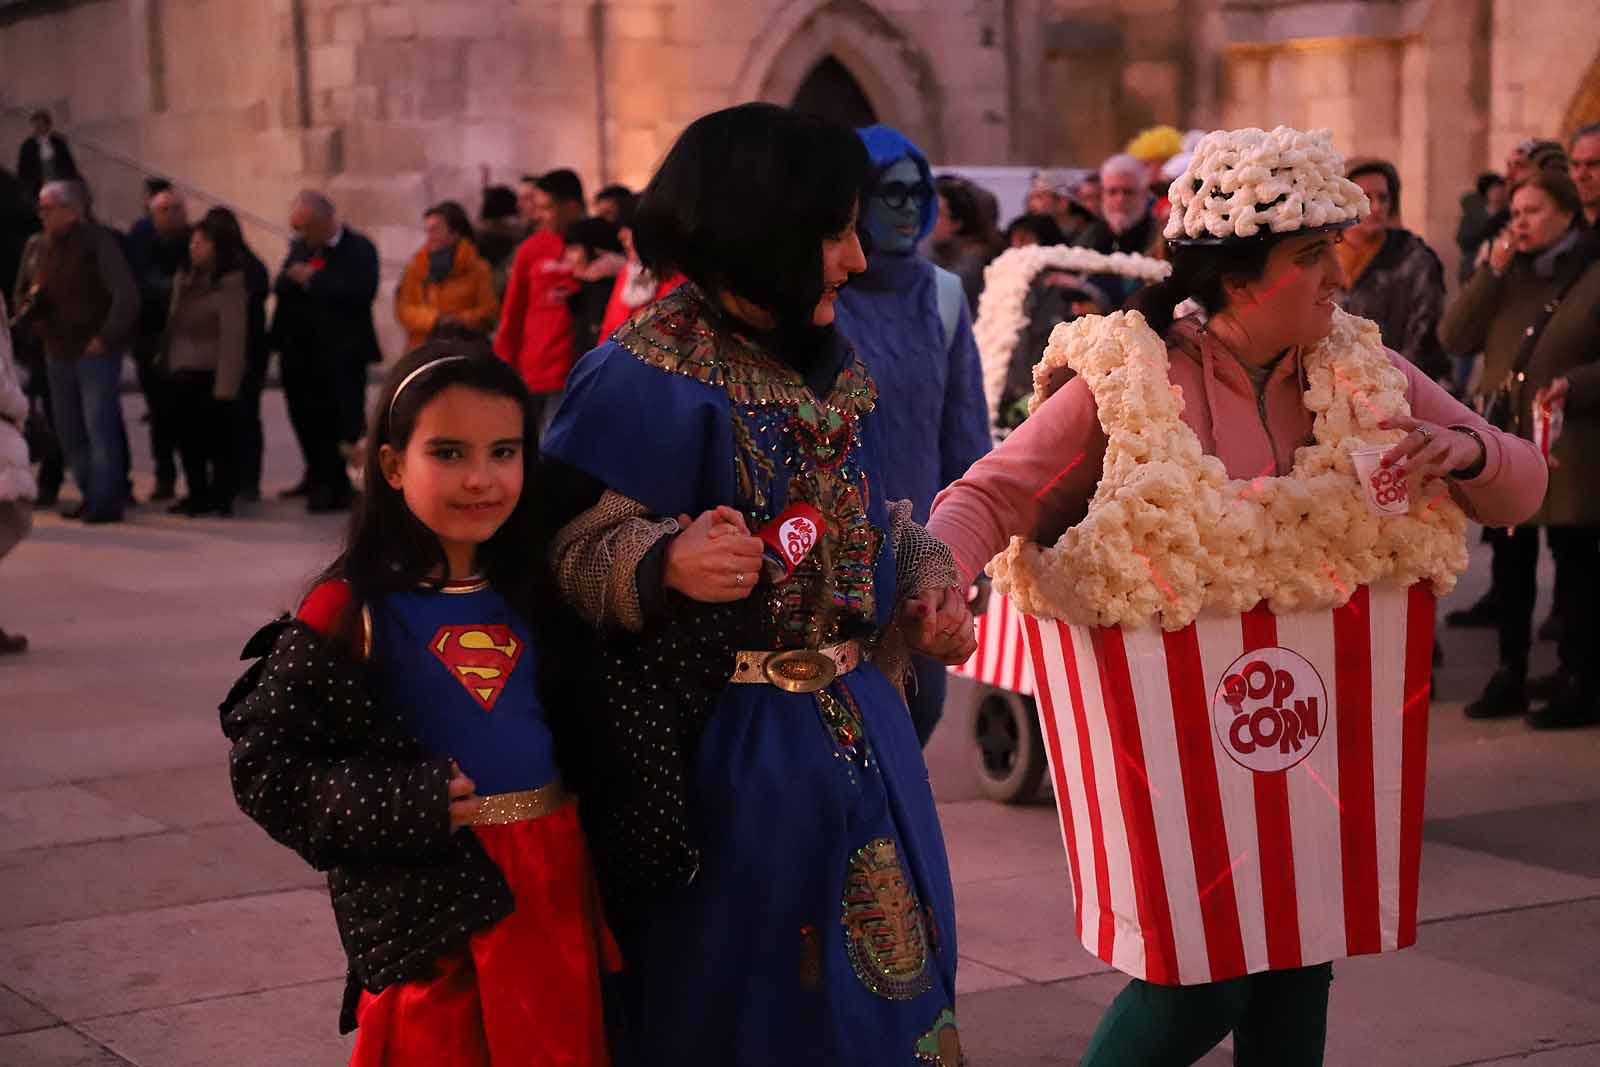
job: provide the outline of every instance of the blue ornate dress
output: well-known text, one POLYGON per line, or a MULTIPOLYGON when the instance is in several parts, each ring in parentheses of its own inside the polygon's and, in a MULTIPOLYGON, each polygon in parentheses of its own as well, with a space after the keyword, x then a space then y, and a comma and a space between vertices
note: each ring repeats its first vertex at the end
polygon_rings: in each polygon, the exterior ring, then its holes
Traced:
MULTIPOLYGON (((624 935, 626 1046, 640 1064, 897 1065, 961 1063, 953 1009, 957 952, 951 880, 926 768, 903 698, 878 667, 866 661, 816 693, 788 692, 767 684, 721 686, 690 757, 689 813, 699 848, 699 870, 690 881, 659 892, 624 935)), ((870 644, 891 618, 898 581, 874 428, 875 387, 860 360, 841 347, 810 381, 734 331, 693 286, 685 286, 635 318, 579 364, 544 450, 657 516, 695 515, 721 504, 738 508, 754 530, 797 501, 817 507, 827 526, 820 543, 786 582, 758 586, 748 631, 737 636, 743 650, 816 649, 850 638, 870 644)))

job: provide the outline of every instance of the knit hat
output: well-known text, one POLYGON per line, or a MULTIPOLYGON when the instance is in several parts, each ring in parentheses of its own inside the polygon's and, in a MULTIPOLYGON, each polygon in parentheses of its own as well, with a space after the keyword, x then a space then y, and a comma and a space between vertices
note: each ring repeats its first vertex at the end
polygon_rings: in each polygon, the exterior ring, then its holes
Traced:
POLYGON ((1173 244, 1210 243, 1254 237, 1263 231, 1279 234, 1348 226, 1370 210, 1368 200, 1358 185, 1344 177, 1344 160, 1333 147, 1331 130, 1299 131, 1281 125, 1270 132, 1254 128, 1211 132, 1201 139, 1183 173, 1172 182, 1168 195, 1172 208, 1164 234, 1173 244))

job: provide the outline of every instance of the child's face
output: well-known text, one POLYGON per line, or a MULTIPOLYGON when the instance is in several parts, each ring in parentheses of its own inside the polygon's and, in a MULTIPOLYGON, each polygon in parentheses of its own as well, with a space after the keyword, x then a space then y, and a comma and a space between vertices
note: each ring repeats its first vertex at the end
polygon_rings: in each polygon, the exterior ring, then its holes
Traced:
POLYGON ((449 386, 430 400, 420 412, 408 443, 402 452, 385 444, 380 451, 380 463, 388 485, 401 492, 410 511, 439 538, 455 578, 471 572, 474 550, 497 531, 514 510, 522 492, 524 469, 523 411, 514 399, 462 386, 449 386))

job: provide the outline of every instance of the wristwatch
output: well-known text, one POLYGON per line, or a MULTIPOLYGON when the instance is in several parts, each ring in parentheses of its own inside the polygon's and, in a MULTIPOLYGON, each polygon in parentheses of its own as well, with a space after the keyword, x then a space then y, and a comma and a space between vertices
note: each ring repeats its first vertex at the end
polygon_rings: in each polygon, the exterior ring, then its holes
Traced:
POLYGON ((1449 477, 1458 480, 1470 480, 1481 475, 1486 467, 1487 459, 1487 449, 1485 440, 1477 430, 1469 426, 1463 425, 1450 425, 1448 429, 1471 436, 1478 445, 1479 449, 1479 458, 1473 463, 1450 472, 1449 477))

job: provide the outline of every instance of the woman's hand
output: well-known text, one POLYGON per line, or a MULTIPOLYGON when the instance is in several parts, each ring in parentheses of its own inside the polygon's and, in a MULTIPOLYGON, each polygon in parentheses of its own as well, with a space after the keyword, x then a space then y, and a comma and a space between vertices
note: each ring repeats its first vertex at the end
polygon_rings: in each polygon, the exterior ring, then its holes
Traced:
POLYGON ((1503 273, 1511 262, 1514 255, 1514 249, 1509 232, 1503 230, 1491 243, 1488 258, 1488 265, 1498 274, 1503 273))
POLYGON ((481 799, 475 794, 475 783, 461 771, 458 764, 452 761, 451 766, 452 777, 447 784, 447 795, 449 799, 449 809, 450 825, 453 832, 471 824, 481 806, 481 799))
POLYGON ((760 578, 763 556, 763 542, 750 534, 742 514, 731 507, 719 506, 691 519, 687 514, 677 517, 683 529, 668 543, 663 580, 666 587, 699 602, 724 603, 742 600, 750 595, 760 578))
POLYGON ((1382 458, 1382 463, 1386 466, 1404 463, 1408 474, 1417 476, 1422 482, 1449 477, 1456 471, 1474 467, 1484 458, 1483 447, 1472 435, 1407 416, 1397 416, 1380 423, 1380 428, 1405 430, 1408 434, 1382 458))
POLYGON ((902 623, 905 627, 913 650, 948 666, 958 665, 967 661, 976 649, 976 623, 967 605, 968 590, 956 587, 945 587, 926 591, 904 602, 902 623))

